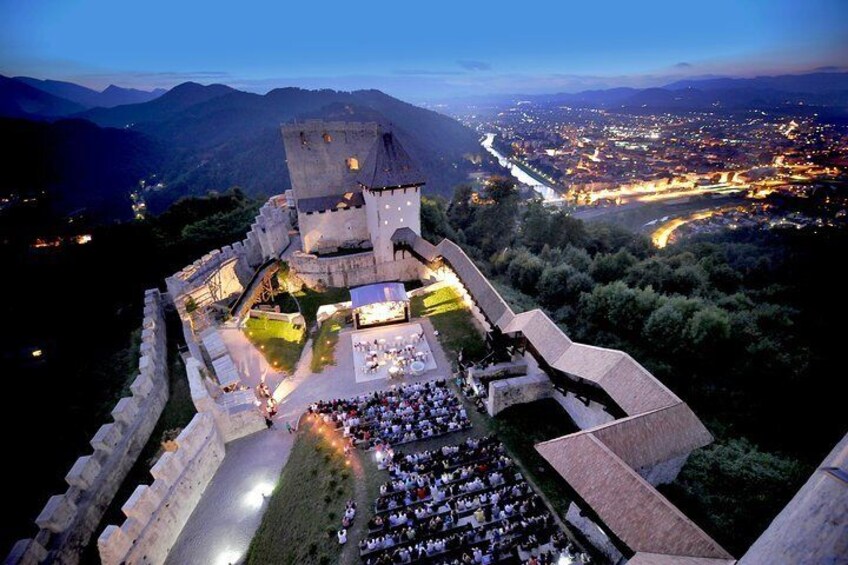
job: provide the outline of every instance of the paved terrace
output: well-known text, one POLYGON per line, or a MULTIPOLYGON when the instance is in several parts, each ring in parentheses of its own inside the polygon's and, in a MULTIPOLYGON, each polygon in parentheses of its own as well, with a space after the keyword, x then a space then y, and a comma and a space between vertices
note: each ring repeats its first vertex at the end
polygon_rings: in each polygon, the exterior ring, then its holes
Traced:
MULTIPOLYGON (((311 341, 307 343, 295 374, 281 383, 274 393, 279 402, 275 428, 269 431, 262 431, 227 444, 225 458, 171 551, 165 563, 175 565, 225 565, 236 562, 244 556, 266 508, 263 494, 268 496, 276 483, 293 445, 295 436, 287 433, 284 423, 289 422, 294 426, 299 416, 316 400, 348 397, 385 388, 390 384, 379 380, 357 383, 354 374, 351 334, 355 331, 348 328, 341 332, 336 349, 336 365, 325 367, 322 373, 312 374, 309 369, 312 350, 311 341)), ((259 382, 262 372, 269 370, 263 356, 236 330, 222 330, 222 336, 235 363, 243 372, 244 379, 252 385, 259 382)), ((424 381, 451 375, 450 365, 433 333, 433 327, 428 319, 415 319, 414 323, 421 324, 437 367, 418 377, 407 377, 392 383, 424 381)), ((266 378, 269 386, 279 381, 279 376, 270 371, 266 378)))

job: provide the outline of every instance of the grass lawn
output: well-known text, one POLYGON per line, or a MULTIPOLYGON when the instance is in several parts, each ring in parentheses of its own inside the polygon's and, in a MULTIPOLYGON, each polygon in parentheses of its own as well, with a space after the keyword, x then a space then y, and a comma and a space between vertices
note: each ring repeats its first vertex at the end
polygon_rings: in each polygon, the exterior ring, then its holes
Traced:
POLYGON ((306 340, 306 332, 305 328, 297 326, 285 321, 277 320, 269 320, 257 318, 249 318, 246 323, 245 330, 246 335, 253 345, 259 349, 270 364, 275 368, 289 373, 293 372, 296 363, 299 358, 306 340))
POLYGON ((313 350, 310 368, 313 373, 321 373, 326 365, 335 365, 335 350, 339 337, 339 333, 344 325, 344 315, 337 313, 332 317, 324 321, 320 328, 315 334, 313 342, 313 350))
POLYGON ((479 330, 473 320, 472 315, 455 289, 448 287, 443 287, 432 292, 411 298, 411 309, 413 317, 428 317, 439 334, 439 340, 450 360, 455 362, 459 350, 463 351, 464 362, 481 360, 487 353, 485 342, 479 330))
MULTIPOLYGON (((346 501, 354 496, 354 481, 352 471, 345 461, 339 436, 317 422, 304 418, 288 461, 284 468, 259 528, 250 545, 246 559, 247 564, 334 564, 339 562, 343 547, 338 544, 336 533, 340 527, 346 501)), ((367 520, 358 515, 355 524, 362 524, 367 520)), ((363 508, 359 511, 366 515, 367 509, 363 508)))
POLYGON ((305 318, 308 326, 311 327, 315 322, 318 309, 321 305, 350 301, 350 294, 348 289, 344 288, 329 288, 322 292, 318 292, 307 287, 303 286, 301 290, 293 293, 300 305, 301 311, 305 318))

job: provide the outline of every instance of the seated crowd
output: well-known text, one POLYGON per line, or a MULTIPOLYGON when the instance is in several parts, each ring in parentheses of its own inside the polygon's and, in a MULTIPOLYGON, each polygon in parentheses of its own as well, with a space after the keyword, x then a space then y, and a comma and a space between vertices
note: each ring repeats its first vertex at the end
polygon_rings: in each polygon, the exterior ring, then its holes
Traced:
POLYGON ((310 406, 309 413, 316 415, 335 428, 342 428, 344 435, 353 445, 367 449, 375 446, 394 445, 430 438, 469 428, 471 424, 460 401, 452 392, 444 379, 422 383, 413 383, 351 398, 317 402, 310 406))
POLYGON ((449 564, 531 563, 536 564, 556 563, 560 556, 572 556, 573 548, 541 500, 506 453, 502 444, 494 437, 468 438, 462 444, 416 453, 387 455, 384 463, 391 479, 382 485, 375 506, 375 515, 368 523, 369 534, 359 544, 361 559, 368 565, 404 564, 408 563, 449 564))

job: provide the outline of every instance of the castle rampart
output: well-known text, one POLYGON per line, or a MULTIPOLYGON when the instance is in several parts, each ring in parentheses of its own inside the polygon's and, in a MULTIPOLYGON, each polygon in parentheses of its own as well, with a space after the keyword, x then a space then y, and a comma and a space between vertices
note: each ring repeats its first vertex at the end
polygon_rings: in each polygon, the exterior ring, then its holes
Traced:
POLYGON ((78 562, 82 550, 91 538, 122 482, 147 442, 158 420, 169 395, 166 334, 161 293, 154 289, 145 292, 142 338, 139 354, 138 374, 130 387, 132 394, 119 400, 112 411, 113 422, 102 425, 90 441, 94 453, 78 458, 65 477, 68 487, 65 493, 52 496, 36 519, 39 530, 34 539, 19 540, 6 560, 7 564, 63 563, 73 564, 78 562))

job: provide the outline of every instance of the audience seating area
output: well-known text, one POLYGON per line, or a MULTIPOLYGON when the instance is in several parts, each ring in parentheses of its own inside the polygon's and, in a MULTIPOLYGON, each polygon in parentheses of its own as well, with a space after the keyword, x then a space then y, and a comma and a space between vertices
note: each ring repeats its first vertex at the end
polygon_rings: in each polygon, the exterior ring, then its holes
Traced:
POLYGON ((344 435, 356 446, 364 449, 377 448, 382 450, 385 446, 402 444, 436 437, 472 427, 463 406, 443 379, 421 383, 414 383, 398 386, 349 399, 339 399, 314 403, 309 409, 309 413, 322 418, 326 424, 343 430, 344 435))
POLYGON ((437 565, 506 564, 517 563, 552 564, 586 562, 585 556, 575 556, 573 547, 539 497, 532 489, 498 440, 492 436, 483 438, 470 438, 461 443, 423 452, 402 454, 387 449, 382 466, 388 471, 389 480, 380 487, 381 493, 374 505, 374 516, 368 523, 369 534, 359 545, 361 560, 368 565, 380 565, 417 563, 437 565))

